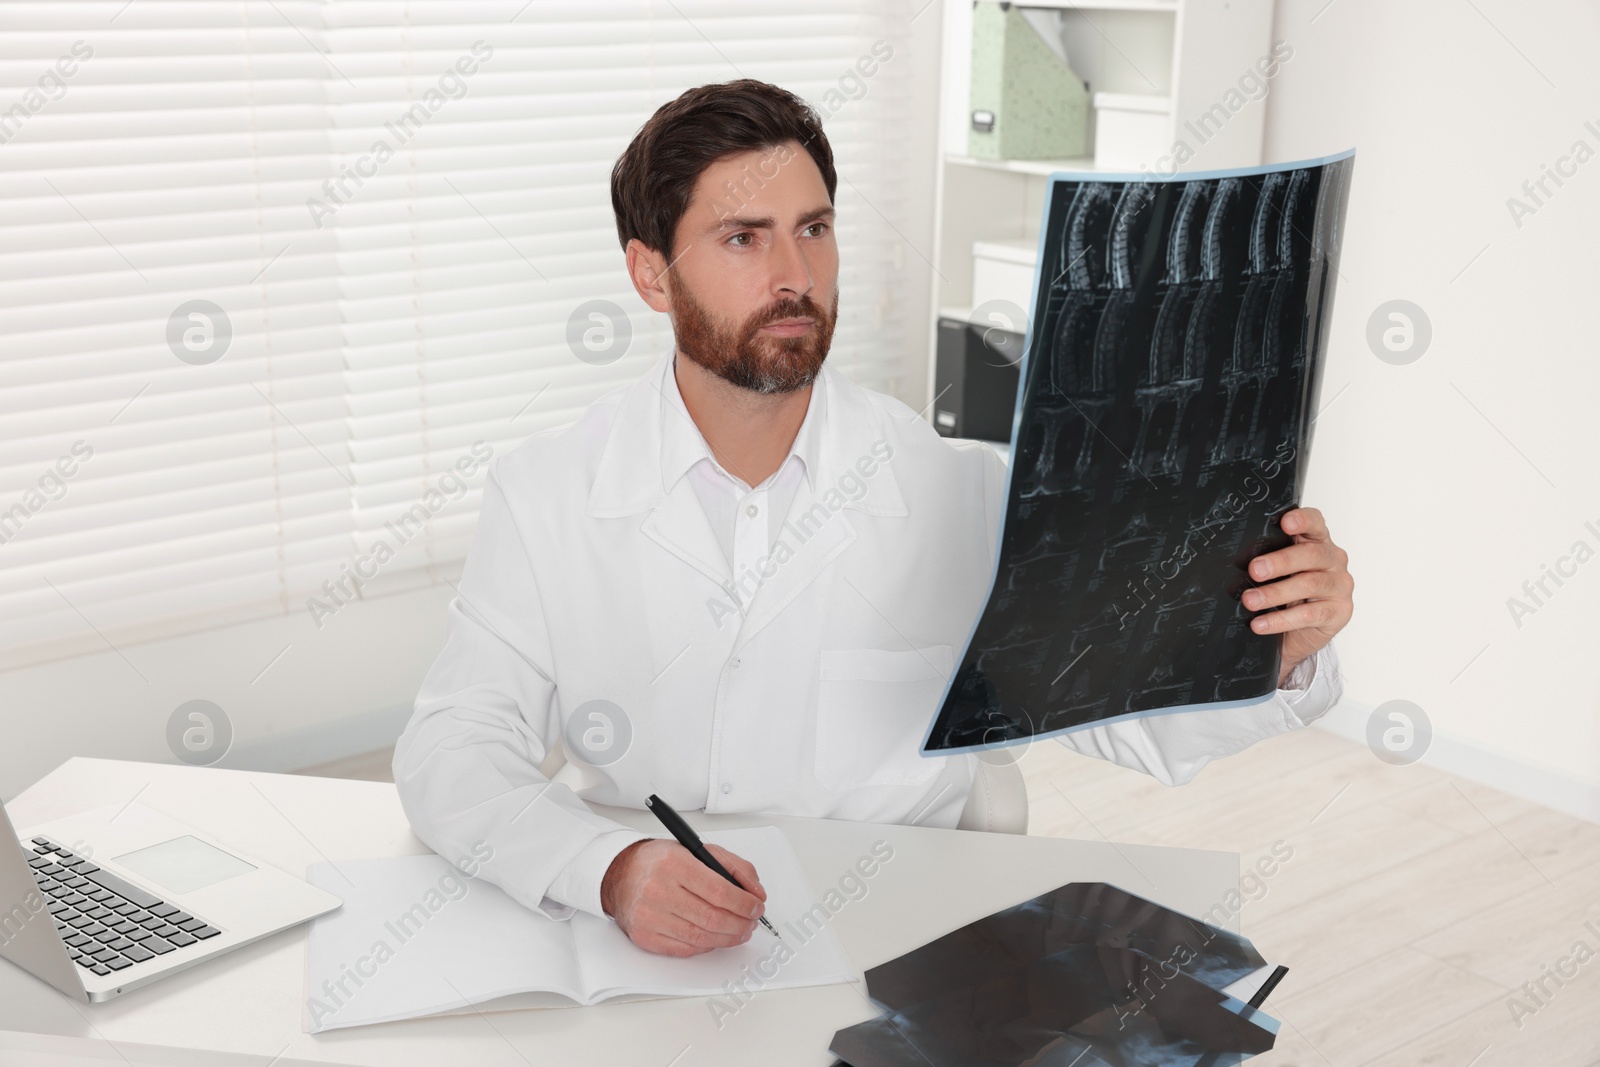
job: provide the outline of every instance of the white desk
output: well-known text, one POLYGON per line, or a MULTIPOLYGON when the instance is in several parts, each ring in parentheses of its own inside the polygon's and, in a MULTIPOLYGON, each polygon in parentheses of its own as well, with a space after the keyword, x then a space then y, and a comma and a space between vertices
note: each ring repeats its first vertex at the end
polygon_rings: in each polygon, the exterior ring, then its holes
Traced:
MULTIPOLYGON (((705 998, 673 998, 589 1007, 450 1015, 308 1035, 301 1032, 305 955, 303 925, 100 1005, 77 1005, 19 969, 0 960, 0 1061, 13 1052, 59 1050, 66 1064, 87 1038, 113 1042, 106 1062, 195 1062, 192 1050, 205 1050, 218 1063, 253 1062, 394 1065, 467 1062, 484 1067, 527 1067, 531 1064, 686 1067, 710 1064, 827 1066, 835 1061, 826 1049, 836 1029, 875 1017, 863 983, 760 993, 719 1029, 705 998)), ((883 838, 896 853, 869 882, 867 894, 838 911, 832 921, 858 973, 976 919, 1070 881, 1105 881, 1195 916, 1208 912, 1238 885, 1236 854, 822 820, 686 814, 697 829, 776 823, 789 836, 819 896, 883 838)), ((318 860, 407 855, 428 851, 411 833, 393 785, 94 759, 72 759, 7 805, 18 831, 67 814, 135 798, 297 875, 318 860)), ((660 829, 644 811, 599 809, 644 830, 660 829)))

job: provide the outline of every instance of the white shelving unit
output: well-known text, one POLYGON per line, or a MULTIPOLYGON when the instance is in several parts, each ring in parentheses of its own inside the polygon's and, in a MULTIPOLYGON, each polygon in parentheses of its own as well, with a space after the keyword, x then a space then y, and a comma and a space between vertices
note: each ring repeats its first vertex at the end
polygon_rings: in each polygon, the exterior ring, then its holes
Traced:
POLYGON ((1178 9, 1178 0, 1101 0, 1101 2, 1080 2, 1076 0, 1042 0, 1042 2, 1031 2, 1020 5, 1028 8, 1072 10, 1125 11, 1174 12, 1178 9))
POLYGON ((1057 171, 1094 169, 1093 157, 1057 160, 1011 160, 993 161, 952 153, 944 156, 947 165, 968 166, 1013 173, 1046 176, 1057 171))
MULTIPOLYGON (((1194 171, 1260 164, 1266 103, 1240 91, 1240 80, 1259 73, 1257 62, 1272 59, 1272 0, 1028 0, 1020 5, 1036 22, 1056 31, 1072 68, 1096 91, 1166 98, 1170 104, 1169 135, 1164 150, 1137 167, 1118 166, 1115 171, 1194 171), (1172 149, 1181 139, 1193 156, 1175 166, 1172 149), (1245 102, 1235 110, 1226 105, 1243 97, 1245 102)), ((975 240, 1037 240, 1049 174, 1096 169, 1094 158, 990 161, 967 156, 971 59, 972 3, 943 4, 943 58, 935 205, 933 294, 929 304, 940 317, 969 318, 972 299, 972 245, 975 240)), ((932 401, 937 329, 929 329, 928 400, 932 401)))

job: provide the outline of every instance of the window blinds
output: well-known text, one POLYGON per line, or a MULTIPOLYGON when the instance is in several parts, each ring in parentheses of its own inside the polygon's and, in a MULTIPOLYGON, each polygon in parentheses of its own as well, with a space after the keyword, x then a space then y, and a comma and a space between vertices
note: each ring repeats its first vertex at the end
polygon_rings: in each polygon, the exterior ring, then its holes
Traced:
POLYGON ((460 571, 487 462, 537 430, 569 423, 599 394, 632 380, 671 345, 670 325, 633 294, 616 241, 607 180, 616 158, 654 109, 690 86, 750 76, 788 87, 822 112, 839 169, 840 316, 830 360, 868 388, 892 389, 905 357, 900 238, 910 63, 904 52, 910 12, 904 4, 701 2, 197 2, 50 2, 0 4, 0 656, 1 669, 273 614, 303 613, 308 626, 325 627, 350 600, 449 580, 460 571), (621 359, 578 358, 568 324, 594 299, 623 308, 633 336, 621 359))

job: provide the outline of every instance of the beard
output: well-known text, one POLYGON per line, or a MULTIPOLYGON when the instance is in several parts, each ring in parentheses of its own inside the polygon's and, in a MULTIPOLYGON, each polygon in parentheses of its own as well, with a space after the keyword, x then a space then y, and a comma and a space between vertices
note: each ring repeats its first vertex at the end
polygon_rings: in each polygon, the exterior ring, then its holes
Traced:
POLYGON ((837 286, 829 309, 823 311, 806 293, 797 300, 782 300, 751 315, 743 324, 729 324, 717 318, 680 283, 672 293, 672 322, 677 348, 693 362, 735 386, 759 394, 783 394, 802 388, 814 382, 831 346, 838 305, 837 286), (810 330, 800 336, 786 337, 759 333, 762 327, 781 319, 808 317, 814 321, 810 330))

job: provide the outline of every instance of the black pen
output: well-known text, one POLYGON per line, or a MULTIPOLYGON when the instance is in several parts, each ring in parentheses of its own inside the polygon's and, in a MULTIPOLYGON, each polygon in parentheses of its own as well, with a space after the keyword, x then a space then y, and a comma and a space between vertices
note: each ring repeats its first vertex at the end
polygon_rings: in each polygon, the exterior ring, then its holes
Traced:
MULTIPOLYGON (((675 838, 703 864, 735 886, 746 889, 709 851, 694 831, 672 807, 657 795, 652 794, 647 798, 646 806, 675 838)), ((758 921, 781 940, 781 936, 763 914, 758 921)))

